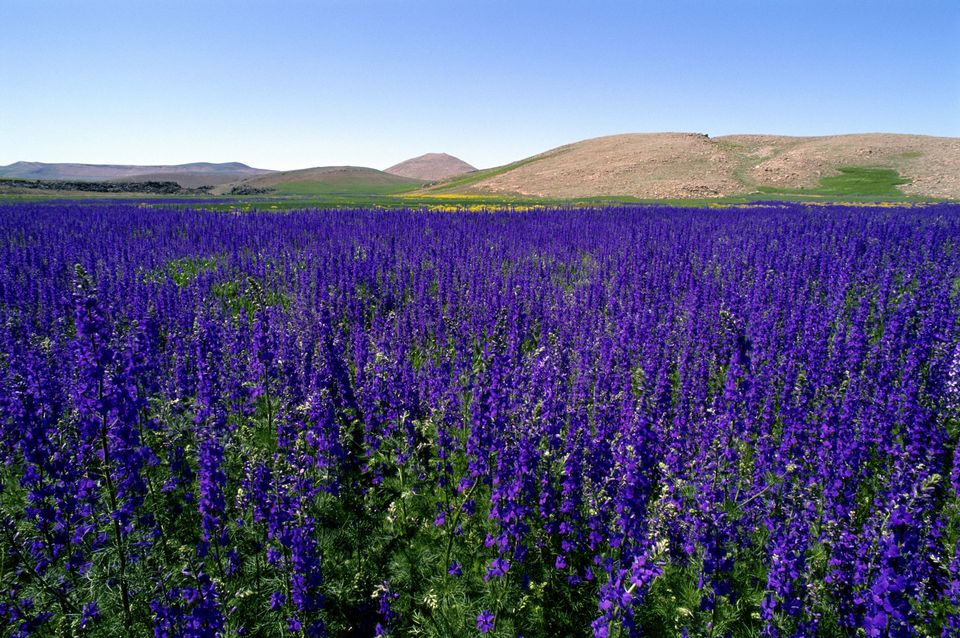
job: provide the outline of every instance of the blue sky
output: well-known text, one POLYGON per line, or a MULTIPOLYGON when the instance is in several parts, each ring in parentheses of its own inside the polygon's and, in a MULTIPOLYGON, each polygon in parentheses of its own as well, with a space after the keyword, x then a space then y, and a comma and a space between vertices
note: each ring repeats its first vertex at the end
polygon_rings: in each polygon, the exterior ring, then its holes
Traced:
POLYGON ((336 164, 382 167, 424 152, 446 151, 480 167, 498 165, 579 139, 624 132, 693 131, 716 135, 750 132, 804 135, 878 131, 960 136, 960 2, 765 0, 629 2, 374 0, 286 2, 0 0, 0 165, 19 160, 157 164, 196 161, 242 161, 255 166, 284 169, 336 164))

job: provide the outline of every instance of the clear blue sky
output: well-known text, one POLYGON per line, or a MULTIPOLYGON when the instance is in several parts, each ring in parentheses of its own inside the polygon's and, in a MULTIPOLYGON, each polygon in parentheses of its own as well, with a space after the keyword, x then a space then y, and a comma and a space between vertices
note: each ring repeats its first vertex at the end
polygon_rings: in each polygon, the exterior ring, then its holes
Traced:
POLYGON ((382 167, 424 152, 445 151, 481 167, 500 164, 583 138, 624 132, 693 131, 716 135, 751 132, 804 135, 878 131, 960 136, 960 2, 766 0, 630 2, 363 0, 244 2, 186 1, 0 0, 0 165, 22 160, 103 163, 179 163, 193 161, 242 161, 255 166, 282 169, 335 164, 382 167))

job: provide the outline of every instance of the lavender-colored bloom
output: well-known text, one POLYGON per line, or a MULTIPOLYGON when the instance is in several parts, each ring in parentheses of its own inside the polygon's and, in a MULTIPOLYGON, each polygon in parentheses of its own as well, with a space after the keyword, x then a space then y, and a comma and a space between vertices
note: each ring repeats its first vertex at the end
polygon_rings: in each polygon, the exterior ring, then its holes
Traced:
POLYGON ((494 558, 491 562, 484 577, 484 581, 490 578, 495 578, 504 576, 510 570, 510 563, 508 560, 501 558, 494 558))
POLYGON ((100 617, 100 614, 97 602, 93 601, 85 604, 83 607, 79 624, 80 628, 85 628, 90 623, 94 621, 100 617))
POLYGON ((476 621, 476 628, 482 633, 487 633, 493 630, 495 623, 495 615, 488 610, 483 610, 478 615, 476 621))

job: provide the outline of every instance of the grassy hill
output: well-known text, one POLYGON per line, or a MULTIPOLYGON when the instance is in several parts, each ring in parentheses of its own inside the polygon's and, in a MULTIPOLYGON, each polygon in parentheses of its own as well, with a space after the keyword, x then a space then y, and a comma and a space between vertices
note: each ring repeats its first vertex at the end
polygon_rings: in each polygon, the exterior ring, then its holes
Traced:
POLYGON ((218 193, 258 193, 283 196, 317 197, 330 196, 353 197, 373 197, 394 195, 415 190, 423 185, 426 181, 393 175, 372 168, 345 166, 331 166, 273 173, 246 179, 217 189, 218 193))

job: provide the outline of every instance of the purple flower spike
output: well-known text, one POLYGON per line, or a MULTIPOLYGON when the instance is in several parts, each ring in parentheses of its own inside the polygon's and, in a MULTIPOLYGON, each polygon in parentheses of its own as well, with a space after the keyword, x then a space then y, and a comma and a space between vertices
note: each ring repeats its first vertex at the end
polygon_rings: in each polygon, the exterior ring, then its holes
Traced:
POLYGON ((493 630, 495 622, 495 615, 488 610, 483 610, 477 615, 476 626, 481 633, 487 633, 493 630))

